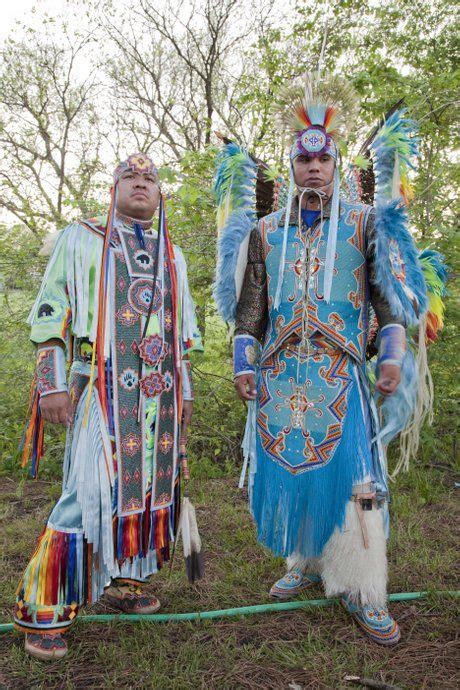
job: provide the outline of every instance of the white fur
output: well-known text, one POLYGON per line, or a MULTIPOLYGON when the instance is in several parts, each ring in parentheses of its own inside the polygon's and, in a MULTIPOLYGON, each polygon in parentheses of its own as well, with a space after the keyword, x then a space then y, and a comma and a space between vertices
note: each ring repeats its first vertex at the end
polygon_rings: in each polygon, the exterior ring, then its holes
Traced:
POLYGON ((369 605, 375 607, 385 607, 386 603, 387 568, 386 547, 386 541, 383 522, 383 511, 374 508, 370 511, 363 511, 369 539, 368 549, 364 548, 363 537, 355 503, 350 500, 347 505, 345 524, 343 530, 336 529, 326 545, 321 560, 321 573, 325 589, 326 596, 336 596, 346 592, 357 605, 369 605))
POLYGON ((322 578, 326 596, 330 597, 346 594, 358 605, 369 605, 375 607, 385 607, 387 598, 386 588, 387 584, 387 570, 386 541, 383 520, 383 511, 374 508, 370 511, 363 511, 368 534, 369 544, 368 549, 364 548, 363 537, 355 503, 350 500, 347 505, 345 524, 343 530, 336 529, 326 545, 321 558, 305 560, 296 552, 286 560, 288 571, 298 567, 305 572, 320 574, 322 578))
POLYGON ((319 575, 321 571, 320 568, 321 564, 319 559, 304 559, 299 553, 295 553, 287 558, 287 565, 288 571, 298 568, 305 573, 309 573, 319 575))

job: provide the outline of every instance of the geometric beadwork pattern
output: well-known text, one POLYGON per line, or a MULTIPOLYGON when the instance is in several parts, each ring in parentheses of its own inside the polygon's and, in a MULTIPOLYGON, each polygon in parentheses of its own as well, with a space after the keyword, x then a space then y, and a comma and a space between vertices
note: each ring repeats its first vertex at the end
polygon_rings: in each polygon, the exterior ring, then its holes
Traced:
POLYGON ((56 351, 54 347, 39 349, 37 356, 36 374, 37 388, 41 394, 51 392, 57 389, 57 374, 56 351))
POLYGON ((126 347, 126 343, 139 342, 141 338, 142 320, 140 316, 127 302, 127 293, 130 283, 129 275, 122 254, 119 250, 113 252, 115 272, 114 318, 113 377, 116 443, 118 467, 118 479, 119 517, 142 512, 145 505, 144 458, 144 425, 138 422, 138 405, 139 383, 138 378, 139 358, 130 347, 126 347))
POLYGON ((364 361, 367 340, 369 296, 365 240, 365 229, 369 211, 368 207, 341 202, 341 211, 339 219, 332 286, 330 301, 326 303, 323 295, 325 260, 330 220, 326 218, 323 225, 314 226, 310 233, 304 232, 293 218, 288 228, 288 233, 280 308, 274 310, 274 294, 276 290, 283 236, 284 217, 276 212, 261 220, 260 229, 267 273, 269 312, 268 329, 262 359, 270 355, 278 349, 286 339, 294 335, 301 336, 305 304, 304 296, 305 286, 302 267, 311 256, 310 274, 307 280, 308 286, 308 337, 318 331, 359 361, 364 361))
POLYGON ((331 349, 324 353, 307 356, 300 355, 293 350, 281 349, 261 365, 257 405, 257 429, 262 446, 267 456, 294 475, 319 468, 330 462, 342 436, 342 429, 348 406, 348 395, 352 381, 349 371, 350 359, 345 352, 331 349))
MULTIPOLYGON (((145 447, 146 431, 144 417, 138 422, 137 402, 140 388, 146 399, 156 398, 160 415, 156 415, 152 485, 152 510, 171 505, 173 498, 176 450, 176 404, 172 329, 164 328, 164 341, 159 334, 148 335, 141 343, 142 330, 152 297, 152 279, 155 274, 155 242, 149 237, 146 241, 146 248, 140 253, 135 234, 124 228, 120 231, 121 249, 113 252, 115 265, 114 344, 113 350, 115 427, 118 464, 118 500, 119 516, 142 512, 145 504, 145 447), (138 375, 140 358, 143 362, 143 375, 140 381, 138 375), (162 414, 163 410, 169 411, 172 407, 173 414, 162 414), (144 278, 137 277, 144 271, 144 278)), ((167 261, 164 266, 162 286, 159 274, 152 307, 152 314, 157 314, 161 322, 166 312, 172 312, 171 279, 167 261)))

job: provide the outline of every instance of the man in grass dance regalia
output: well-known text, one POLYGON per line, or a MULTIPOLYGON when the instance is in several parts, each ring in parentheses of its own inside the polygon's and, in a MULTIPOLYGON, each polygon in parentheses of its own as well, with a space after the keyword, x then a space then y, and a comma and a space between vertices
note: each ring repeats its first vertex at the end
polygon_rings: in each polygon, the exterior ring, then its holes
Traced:
POLYGON ((139 586, 169 558, 169 546, 177 531, 179 492, 178 446, 181 421, 183 434, 191 418, 193 395, 187 353, 202 348, 188 285, 185 260, 179 248, 171 244, 157 169, 145 154, 134 154, 116 167, 108 220, 95 218, 70 224, 59 236, 29 318, 32 340, 37 346, 37 366, 31 402, 31 419, 25 434, 24 461, 31 455, 34 476, 42 453, 43 421, 68 425, 62 494, 50 515, 19 586, 15 611, 15 627, 26 633, 26 651, 41 659, 63 657, 68 649, 63 635, 74 621, 81 606, 104 595, 111 604, 128 613, 149 614, 159 610, 159 599, 143 594, 139 586), (158 207, 158 232, 151 228, 158 207), (67 382, 66 360, 72 362, 67 382))
MULTIPOLYGON (((341 100, 353 105, 354 95, 340 79, 318 81, 308 76, 306 85, 286 91, 281 118, 295 137, 290 150, 290 186, 286 207, 261 218, 255 228, 226 187, 228 178, 233 186, 238 172, 222 157, 216 180, 217 197, 228 207, 236 208, 221 233, 215 295, 221 313, 226 321, 235 321, 234 370, 236 391, 243 400, 250 401, 244 448, 250 460, 250 502, 260 541, 276 554, 288 558, 288 573, 272 586, 271 597, 289 598, 322 582, 328 596, 340 596, 344 606, 367 635, 378 644, 393 645, 401 638, 398 626, 387 609, 386 515, 388 494, 385 455, 379 436, 379 425, 365 365, 371 304, 378 319, 380 338, 375 387, 384 402, 387 418, 391 413, 386 400, 397 400, 402 368, 408 373, 407 390, 417 384, 405 362, 407 325, 416 325, 426 309, 426 285, 416 251, 404 224, 406 219, 399 181, 402 161, 392 152, 395 170, 377 169, 379 188, 397 183, 397 196, 374 207, 339 199, 339 143, 354 114, 337 110, 341 100), (238 300, 238 274, 242 274, 238 244, 246 232, 248 238, 247 263, 238 300)), ((414 149, 405 139, 406 157, 414 149)), ((251 168, 250 156, 243 165, 251 168)))

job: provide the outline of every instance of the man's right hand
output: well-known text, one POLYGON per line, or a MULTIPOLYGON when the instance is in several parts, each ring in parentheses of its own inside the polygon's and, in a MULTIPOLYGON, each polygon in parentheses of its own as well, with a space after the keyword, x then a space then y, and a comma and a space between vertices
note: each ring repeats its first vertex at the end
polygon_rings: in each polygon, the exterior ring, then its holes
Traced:
POLYGON ((257 393, 255 383, 255 379, 253 374, 243 374, 235 378, 234 382, 235 388, 239 397, 243 400, 247 401, 256 399, 257 393))
POLYGON ((71 399, 67 391, 50 393, 40 399, 40 409, 42 416, 45 421, 66 426, 72 422, 73 414, 71 399))

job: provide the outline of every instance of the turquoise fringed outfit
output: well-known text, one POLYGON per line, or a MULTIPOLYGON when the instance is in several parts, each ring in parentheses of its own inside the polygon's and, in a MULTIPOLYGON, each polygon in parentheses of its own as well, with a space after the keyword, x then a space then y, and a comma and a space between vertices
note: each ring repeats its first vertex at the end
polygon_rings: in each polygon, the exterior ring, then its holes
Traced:
MULTIPOLYGON (((357 484, 371 484, 382 504, 388 493, 385 456, 377 441, 377 421, 366 375, 365 360, 368 331, 368 315, 371 299, 382 326, 398 322, 381 293, 369 283, 372 260, 368 245, 373 231, 373 212, 369 206, 341 201, 334 275, 330 300, 327 304, 322 295, 324 275, 324 250, 327 243, 329 207, 324 208, 324 226, 316 218, 310 229, 305 222, 298 226, 296 209, 292 212, 289 227, 280 306, 275 310, 274 299, 285 216, 283 210, 263 218, 251 235, 246 272, 236 316, 236 353, 247 338, 246 348, 260 349, 258 365, 253 367, 257 375, 255 413, 249 416, 246 440, 251 459, 250 479, 251 509, 256 522, 260 541, 278 555, 288 557, 295 553, 303 559, 319 558, 335 529, 343 526, 347 505, 357 484)), ((244 358, 238 365, 243 372, 248 366, 244 358)))
POLYGON ((288 599, 321 579, 327 596, 341 596, 344 606, 368 637, 381 644, 395 644, 400 638, 399 628, 386 609, 388 506, 386 446, 401 430, 399 471, 416 452, 420 425, 430 410, 432 389, 424 347, 441 324, 445 269, 441 256, 419 255, 408 228, 407 203, 410 196, 408 173, 417 150, 416 127, 403 110, 392 109, 366 140, 361 152, 365 165, 352 164, 347 198, 342 197, 339 149, 353 121, 358 97, 339 75, 320 76, 321 69, 280 91, 279 120, 292 136, 288 185, 266 164, 231 142, 218 154, 215 187, 218 210, 218 259, 214 295, 223 320, 235 323, 234 372, 238 393, 249 402, 243 446, 245 461, 239 486, 243 486, 248 464, 250 505, 260 542, 277 555, 287 557, 288 573, 272 585, 270 596, 288 599), (371 380, 378 380, 375 392, 371 380))

